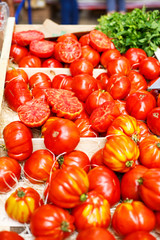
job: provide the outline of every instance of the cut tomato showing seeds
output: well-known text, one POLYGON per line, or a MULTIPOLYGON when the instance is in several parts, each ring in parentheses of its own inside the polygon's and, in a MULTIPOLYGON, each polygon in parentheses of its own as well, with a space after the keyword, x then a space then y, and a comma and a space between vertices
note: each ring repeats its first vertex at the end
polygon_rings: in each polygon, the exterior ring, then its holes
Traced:
POLYGON ((35 30, 27 30, 29 31, 25 31, 15 32, 13 35, 13 37, 12 42, 15 43, 16 43, 22 46, 26 46, 30 44, 32 42, 30 41, 36 40, 40 40, 44 39, 44 34, 42 32, 35 30))
POLYGON ((29 48, 31 53, 38 57, 43 58, 48 58, 52 56, 53 55, 55 43, 50 41, 44 40, 35 40, 31 42, 29 48))
POLYGON ((43 125, 46 120, 47 120, 50 115, 50 109, 48 104, 43 100, 39 98, 40 99, 32 99, 32 100, 27 102, 23 105, 20 106, 17 110, 19 118, 26 126, 31 127, 38 127, 43 125))
POLYGON ((47 100, 50 106, 51 104, 52 108, 52 112, 57 114, 57 117, 63 117, 72 120, 79 116, 83 109, 83 105, 82 104, 74 94, 72 91, 61 89, 50 88, 45 90, 47 100))
POLYGON ((109 37, 108 37, 102 32, 98 30, 92 30, 92 32, 91 30, 89 34, 90 38, 90 44, 93 48, 99 52, 101 52, 112 48, 112 43, 109 37))

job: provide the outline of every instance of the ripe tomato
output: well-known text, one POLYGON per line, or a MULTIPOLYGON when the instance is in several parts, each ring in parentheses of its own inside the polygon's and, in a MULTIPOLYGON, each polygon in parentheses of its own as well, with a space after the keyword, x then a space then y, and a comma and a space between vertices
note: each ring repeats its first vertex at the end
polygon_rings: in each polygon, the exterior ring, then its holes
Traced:
POLYGON ((80 42, 81 46, 89 45, 90 41, 90 37, 88 32, 87 34, 82 35, 79 39, 79 44, 80 42))
POLYGON ((90 163, 91 161, 91 168, 94 168, 100 166, 104 166, 103 159, 103 148, 102 148, 97 151, 92 155, 91 159, 90 163))
POLYGON ((156 219, 156 224, 155 231, 158 233, 160 233, 160 211, 156 211, 155 213, 156 219))
POLYGON ((56 43, 51 41, 42 39, 43 40, 35 40, 30 43, 29 48, 29 49, 31 53, 32 54, 40 58, 48 58, 52 56, 54 51, 54 48, 56 43))
POLYGON ((115 210, 113 214, 112 221, 112 226, 118 235, 126 235, 139 230, 148 231, 148 232, 154 229, 156 221, 155 216, 155 215, 152 210, 151 210, 147 207, 141 202, 140 201, 126 200, 118 205, 115 210))
POLYGON ((68 236, 72 234, 75 229, 74 224, 73 226, 74 220, 73 216, 70 215, 68 211, 53 205, 47 204, 42 206, 35 210, 33 214, 31 219, 30 224, 31 233, 36 237, 44 237, 45 239, 49 239, 46 237, 49 237, 55 240, 62 240, 68 236))
POLYGON ((126 100, 126 109, 129 114, 130 115, 134 117, 139 120, 146 120, 147 118, 148 113, 156 106, 156 100, 152 94, 146 91, 142 90, 141 91, 137 91, 131 94, 126 100))
POLYGON ((27 56, 28 52, 28 49, 25 47, 21 46, 17 44, 12 44, 10 50, 10 58, 12 62, 13 60, 13 62, 18 64, 21 59, 26 56, 27 56))
POLYGON ((35 87, 44 88, 50 88, 51 86, 51 81, 50 77, 46 74, 42 72, 36 72, 36 73, 32 75, 29 79, 29 86, 31 89, 35 87))
POLYGON ((61 155, 61 156, 57 158, 57 160, 60 166, 60 168, 63 168, 67 166, 72 166, 74 165, 80 167, 86 172, 88 172, 90 168, 90 162, 89 158, 85 152, 77 150, 75 150, 67 154, 61 155))
POLYGON ((123 56, 120 57, 115 59, 114 59, 108 62, 108 68, 107 66, 108 75, 111 76, 117 73, 121 73, 123 75, 127 76, 129 73, 131 69, 130 63, 128 59, 123 56))
POLYGON ((137 231, 135 232, 134 232, 128 235, 123 239, 126 240, 136 240, 134 239, 139 240, 143 240, 141 239, 150 240, 156 240, 156 238, 148 232, 146 231, 137 231))
POLYGON ((138 124, 140 129, 140 142, 145 138, 151 135, 152 135, 152 134, 149 129, 146 123, 140 120, 138 120, 138 124))
POLYGON ((159 78, 160 72, 160 65, 158 61, 158 60, 153 57, 148 57, 146 58, 140 62, 139 68, 139 72, 148 80, 152 80, 157 78, 158 76, 159 78))
POLYGON ((95 78, 88 74, 81 74, 77 75, 73 77, 72 88, 73 91, 80 101, 85 102, 90 93, 91 93, 96 90, 97 90, 97 82, 95 78))
POLYGON ((136 69, 139 68, 140 63, 143 59, 147 58, 147 54, 146 53, 143 49, 137 48, 131 48, 129 49, 128 49, 124 55, 130 62, 131 66, 132 69, 136 69))
POLYGON ((59 74, 55 76, 54 77, 52 80, 52 88, 61 89, 69 90, 72 91, 72 85, 73 77, 65 74, 59 74))
POLYGON ((93 69, 94 69, 93 65, 90 61, 85 58, 79 58, 81 59, 76 59, 75 61, 71 63, 69 68, 70 68, 71 75, 74 77, 75 76, 81 74, 86 74, 93 75, 93 69))
POLYGON ((75 122, 75 124, 77 127, 80 133, 80 137, 98 137, 98 133, 92 129, 90 122, 88 118, 83 119, 82 117, 81 119, 77 119, 75 122))
POLYGON ((9 217, 21 223, 26 223, 30 222, 31 217, 33 213, 35 210, 36 209, 43 204, 43 202, 38 192, 32 188, 30 187, 25 188, 21 187, 19 188, 9 196, 5 202, 5 210, 9 217))
POLYGON ((0 157, 0 193, 5 193, 11 190, 17 183, 20 178, 21 170, 20 164, 14 159, 9 157, 0 157))
POLYGON ((139 182, 137 180, 143 176, 143 175, 147 170, 147 168, 141 165, 137 165, 132 169, 124 174, 121 179, 121 196, 123 200, 128 199, 139 200, 139 201, 141 200, 139 194, 139 182))
POLYGON ((103 66, 103 67, 107 69, 108 65, 108 62, 115 59, 119 58, 121 56, 120 52, 116 49, 110 49, 105 51, 101 54, 100 61, 100 62, 103 66))
POLYGON ((147 83, 145 79, 139 72, 132 70, 131 70, 128 76, 129 81, 130 79, 131 84, 131 88, 129 93, 128 96, 137 91, 143 90, 147 90, 147 83))
POLYGON ((87 198, 87 194, 89 185, 89 182, 87 174, 82 168, 75 166, 66 166, 65 168, 56 170, 56 171, 52 173, 50 181, 48 187, 48 200, 54 204, 55 204, 60 207, 65 208, 72 208, 82 203, 80 202, 85 202, 87 198))
POLYGON ((58 118, 49 125, 45 132, 44 137, 44 143, 46 147, 47 148, 52 152, 57 155, 64 153, 68 153, 74 150, 75 148, 78 144, 80 140, 80 133, 75 123, 70 120, 66 119, 58 118))
POLYGON ((160 112, 160 107, 155 107, 157 108, 154 108, 148 113, 147 118, 147 125, 152 132, 153 133, 159 136, 160 136, 160 126, 159 122, 160 122, 159 118, 160 112))
POLYGON ((120 112, 120 114, 127 115, 128 115, 127 111, 126 110, 126 101, 122 100, 116 100, 114 101, 120 112))
POLYGON ((11 231, 7 231, 3 230, 5 231, 0 231, 0 239, 3 240, 24 240, 24 238, 23 238, 19 235, 18 234, 18 233, 11 231))
POLYGON ((24 68, 32 68, 30 67, 37 68, 35 67, 40 68, 41 66, 41 62, 40 58, 33 55, 29 55, 24 57, 19 61, 19 67, 24 68))
POLYGON ((97 67, 100 61, 100 56, 99 52, 94 49, 90 46, 88 45, 84 45, 86 46, 82 46, 82 58, 84 58, 92 63, 93 67, 97 67))
POLYGON ((118 172, 126 172, 128 171, 135 166, 137 160, 139 156, 139 149, 136 143, 126 135, 112 135, 114 136, 110 136, 106 143, 104 147, 103 154, 103 160, 104 164, 112 170, 118 172))
POLYGON ((115 240, 114 236, 110 233, 107 229, 98 227, 91 227, 89 228, 88 228, 79 232, 76 240, 83 240, 85 239, 90 240, 94 240, 98 239, 103 240, 115 240))
POLYGON ((79 231, 92 227, 102 227, 107 228, 110 224, 111 219, 110 206, 108 202, 102 195, 95 191, 90 191, 92 192, 88 192, 87 196, 87 200, 74 208, 71 214, 75 217, 75 225, 77 230, 79 231), (103 211, 103 215, 102 213, 103 211))
POLYGON ((42 67, 47 68, 63 68, 63 67, 62 63, 57 60, 53 58, 51 58, 44 60, 42 63, 42 67))
POLYGON ((130 92, 131 86, 130 80, 129 80, 127 76, 122 75, 121 73, 116 73, 118 74, 113 74, 109 79, 107 86, 107 90, 115 100, 121 100, 125 98, 128 94, 130 92))
POLYGON ((49 117, 43 125, 42 124, 41 131, 42 137, 44 137, 44 134, 49 125, 55 120, 60 118, 56 117, 49 117))
POLYGON ((5 144, 5 146, 7 150, 8 156, 15 159, 19 161, 22 161, 26 159, 31 155, 33 150, 32 139, 32 134, 29 128, 26 127, 22 122, 18 121, 14 121, 5 126, 5 127, 3 130, 3 136, 5 144))
POLYGON ((21 81, 22 80, 27 83, 28 83, 28 76, 26 72, 22 69, 17 68, 19 69, 13 68, 15 69, 8 70, 6 73, 5 83, 6 85, 11 81, 15 79, 18 81, 19 80, 21 81))
POLYGON ((52 171, 56 170, 58 167, 58 165, 55 158, 55 155, 49 152, 48 150, 44 149, 41 149, 34 151, 30 157, 25 161, 24 168, 24 173, 26 178, 28 178, 31 183, 42 183, 48 180, 52 171))
POLYGON ((44 35, 41 31, 33 30, 27 30, 29 31, 24 31, 14 32, 13 35, 12 42, 15 43, 16 43, 22 46, 26 46, 30 44, 32 42, 30 41, 36 40, 40 40, 44 39, 44 35))
POLYGON ((65 34, 64 34, 60 36, 57 38, 57 42, 59 42, 63 41, 67 38, 73 38, 78 41, 78 39, 76 35, 72 33, 67 33, 65 34))
POLYGON ((120 182, 116 174, 111 170, 105 166, 99 166, 89 171, 88 175, 89 183, 89 191, 95 191, 102 195, 103 195, 104 198, 108 200, 109 204, 112 206, 118 202, 119 202, 120 198, 120 182))
POLYGON ((95 30, 91 30, 89 34, 90 39, 90 43, 89 43, 93 48, 99 52, 103 52, 104 51, 112 48, 112 43, 109 37, 105 36, 107 35, 102 32, 98 30, 94 29, 95 30))
POLYGON ((104 73, 99 74, 96 79, 98 80, 98 83, 97 84, 101 86, 97 88, 99 89, 106 90, 107 92, 107 87, 109 79, 109 77, 107 73, 103 72, 104 73))

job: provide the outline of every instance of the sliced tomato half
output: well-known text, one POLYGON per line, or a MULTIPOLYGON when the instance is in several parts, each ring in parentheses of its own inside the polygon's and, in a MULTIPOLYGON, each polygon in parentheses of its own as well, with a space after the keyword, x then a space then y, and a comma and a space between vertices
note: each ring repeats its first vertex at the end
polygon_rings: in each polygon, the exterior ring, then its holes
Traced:
POLYGON ((54 51, 54 48, 56 43, 54 42, 42 39, 43 40, 35 40, 30 43, 29 48, 31 53, 36 56, 42 58, 48 58, 52 56, 54 51))
POLYGON ((41 31, 33 30, 30 30, 26 31, 14 32, 13 35, 12 42, 18 44, 22 46, 26 46, 30 44, 32 42, 30 41, 36 40, 40 40, 44 39, 44 35, 41 31))
POLYGON ((112 49, 112 42, 108 36, 102 32, 98 30, 95 29, 95 30, 90 31, 89 35, 90 37, 90 42, 89 44, 95 49, 99 52, 102 52, 109 49, 112 49))

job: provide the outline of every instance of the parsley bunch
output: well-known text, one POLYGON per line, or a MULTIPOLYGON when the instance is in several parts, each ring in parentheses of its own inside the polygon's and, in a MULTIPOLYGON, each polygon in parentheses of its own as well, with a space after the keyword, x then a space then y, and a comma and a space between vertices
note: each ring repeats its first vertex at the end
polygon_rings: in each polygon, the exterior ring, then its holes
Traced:
POLYGON ((145 6, 141 9, 137 8, 130 12, 128 12, 124 15, 120 13, 116 12, 110 15, 103 15, 97 20, 100 24, 95 28, 106 34, 108 37, 113 38, 112 40, 116 47, 121 53, 125 53, 129 48, 141 48, 146 52, 148 56, 154 55, 154 51, 160 46, 160 10, 146 11, 145 6))

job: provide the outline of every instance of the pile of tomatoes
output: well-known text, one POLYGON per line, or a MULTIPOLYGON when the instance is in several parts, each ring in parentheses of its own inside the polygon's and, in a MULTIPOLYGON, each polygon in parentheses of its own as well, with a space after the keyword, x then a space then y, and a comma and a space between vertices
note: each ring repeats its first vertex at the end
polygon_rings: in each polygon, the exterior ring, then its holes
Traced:
MULTIPOLYGON (((5 204, 5 208, 7 215, 16 221, 29 224, 30 230, 36 240, 63 240, 77 230, 76 240, 89 239, 114 240, 115 236, 125 240, 141 239, 152 240, 156 239, 150 231, 155 231, 160 235, 160 141, 158 137, 160 133, 160 96, 158 90, 147 91, 148 87, 160 76, 160 66, 158 60, 153 57, 148 57, 142 49, 129 48, 123 56, 106 35, 97 30, 93 30, 78 39, 74 34, 66 34, 60 37, 54 42, 50 40, 45 40, 43 34, 35 30, 26 32, 18 32, 14 34, 10 55, 12 61, 22 68, 7 70, 6 77, 4 95, 9 107, 18 114, 20 120, 9 123, 3 130, 4 143, 8 156, 0 158, 0 193, 8 193, 23 174, 27 180, 33 184, 45 184, 43 196, 32 188, 19 188, 8 197, 5 204), (105 137, 106 141, 104 147, 95 152, 90 160, 84 151, 74 150, 82 137, 101 137, 105 137), (25 71, 25 67, 68 67, 71 75, 63 74, 58 74, 51 79, 45 72, 39 70, 29 78, 25 71), (34 128, 39 128, 46 148, 33 151, 32 132, 34 128), (94 78, 94 68, 103 68, 104 72, 94 78), (113 206, 115 210, 112 216, 111 212, 113 206)), ((13 232, 2 232, 9 235, 13 232)), ((16 239, 23 239, 18 235, 16 239)))

